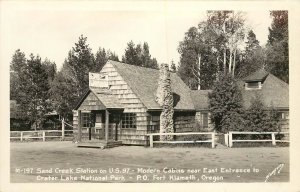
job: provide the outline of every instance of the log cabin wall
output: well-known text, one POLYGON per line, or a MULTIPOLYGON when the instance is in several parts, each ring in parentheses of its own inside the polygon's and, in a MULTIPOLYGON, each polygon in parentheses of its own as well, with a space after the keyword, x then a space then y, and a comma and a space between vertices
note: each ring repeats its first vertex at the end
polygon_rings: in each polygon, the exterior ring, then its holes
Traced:
POLYGON ((174 132, 178 133, 187 132, 193 132, 195 127, 195 113, 191 112, 175 112, 174 115, 174 132))
POLYGON ((201 132, 209 132, 214 131, 214 127, 211 120, 210 116, 210 112, 208 110, 205 110, 201 111, 197 111, 195 117, 195 130, 201 132), (207 120, 206 118, 207 116, 207 120))

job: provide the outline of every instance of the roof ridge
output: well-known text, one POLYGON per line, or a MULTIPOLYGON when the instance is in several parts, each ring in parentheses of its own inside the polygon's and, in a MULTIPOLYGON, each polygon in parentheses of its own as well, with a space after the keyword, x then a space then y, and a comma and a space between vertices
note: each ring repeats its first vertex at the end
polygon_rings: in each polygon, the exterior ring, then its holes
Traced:
POLYGON ((114 65, 121 64, 126 65, 130 67, 143 68, 141 69, 152 70, 159 71, 159 69, 145 67, 143 66, 134 65, 130 64, 117 61, 110 60, 106 61, 114 65))

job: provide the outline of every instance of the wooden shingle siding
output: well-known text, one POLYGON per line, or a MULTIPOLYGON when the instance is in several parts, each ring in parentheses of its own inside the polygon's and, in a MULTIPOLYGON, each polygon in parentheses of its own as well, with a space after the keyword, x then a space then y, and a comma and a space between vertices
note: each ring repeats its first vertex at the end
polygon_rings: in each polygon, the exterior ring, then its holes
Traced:
POLYGON ((78 109, 79 110, 105 110, 105 106, 101 103, 93 92, 90 92, 89 94, 82 103, 78 109))
POLYGON ((124 113, 136 113, 136 129, 126 129, 120 128, 118 132, 118 139, 122 141, 124 144, 145 145, 147 139, 145 135, 147 132, 147 115, 148 117, 147 109, 141 101, 124 80, 116 70, 112 64, 107 63, 103 68, 99 74, 108 74, 108 84, 113 95, 115 95, 124 106, 124 113))

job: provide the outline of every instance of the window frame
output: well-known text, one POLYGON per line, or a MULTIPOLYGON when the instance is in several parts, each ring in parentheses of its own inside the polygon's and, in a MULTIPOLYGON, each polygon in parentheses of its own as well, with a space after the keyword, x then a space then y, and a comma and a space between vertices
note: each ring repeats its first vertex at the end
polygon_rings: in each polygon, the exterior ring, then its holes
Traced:
POLYGON ((124 129, 136 129, 137 127, 137 123, 136 125, 137 119, 136 113, 122 113, 121 118, 121 128, 124 129))
POLYGON ((81 125, 84 129, 85 128, 89 127, 90 119, 90 113, 82 113, 81 116, 81 125))
POLYGON ((201 112, 201 123, 203 128, 208 128, 209 124, 209 113, 207 112, 201 112))
POLYGON ((247 81, 249 82, 245 82, 245 88, 246 90, 250 90, 261 89, 262 87, 262 82, 260 81, 247 81), (254 85, 255 83, 255 87, 254 85))

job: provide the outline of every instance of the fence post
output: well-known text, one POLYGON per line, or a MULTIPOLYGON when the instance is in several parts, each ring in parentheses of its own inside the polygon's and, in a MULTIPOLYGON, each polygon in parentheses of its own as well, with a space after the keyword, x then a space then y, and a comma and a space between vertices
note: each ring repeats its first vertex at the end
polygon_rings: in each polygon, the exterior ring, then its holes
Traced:
POLYGON ((20 138, 21 143, 23 140, 23 132, 21 131, 20 135, 21 133, 20 138))
POLYGON ((232 136, 232 132, 229 132, 229 147, 231 148, 233 145, 232 136))
POLYGON ((150 139, 149 137, 150 143, 150 148, 153 148, 153 135, 150 134, 150 139))
POLYGON ((216 147, 215 146, 215 132, 213 132, 212 135, 212 148, 216 147))
POLYGON ((41 132, 44 134, 42 134, 43 138, 43 143, 45 140, 45 131, 41 132))
POLYGON ((275 134, 276 133, 271 133, 272 137, 272 145, 276 145, 275 134))
POLYGON ((64 118, 62 118, 62 140, 66 139, 65 138, 65 127, 64 118))
POLYGON ((228 143, 228 134, 224 134, 224 141, 226 146, 228 147, 229 146, 228 143))

